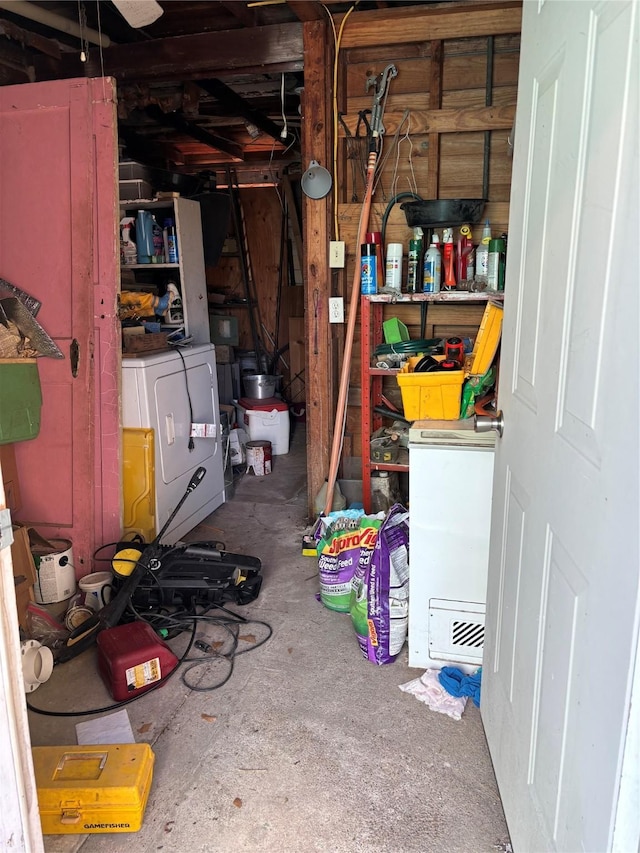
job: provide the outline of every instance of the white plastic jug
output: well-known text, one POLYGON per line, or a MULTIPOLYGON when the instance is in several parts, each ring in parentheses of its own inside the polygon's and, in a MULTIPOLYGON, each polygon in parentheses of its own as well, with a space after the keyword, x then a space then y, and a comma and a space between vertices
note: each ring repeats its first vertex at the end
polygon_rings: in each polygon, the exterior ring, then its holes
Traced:
POLYGON ((80 589, 85 593, 84 604, 95 612, 97 612, 111 600, 112 586, 112 577, 111 572, 102 572, 92 573, 79 580, 78 584, 80 589))

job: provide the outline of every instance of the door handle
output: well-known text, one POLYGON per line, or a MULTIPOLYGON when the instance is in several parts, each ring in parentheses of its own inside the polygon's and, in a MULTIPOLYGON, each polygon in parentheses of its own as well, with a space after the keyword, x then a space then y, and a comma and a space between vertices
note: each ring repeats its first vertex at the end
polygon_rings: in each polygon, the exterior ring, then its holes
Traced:
POLYGON ((483 433, 495 430, 500 438, 503 436, 504 423, 503 414, 499 409, 494 416, 486 415, 475 415, 474 420, 474 430, 479 433, 483 433))
POLYGON ((174 417, 173 413, 170 413, 165 416, 166 432, 166 439, 169 446, 173 445, 175 441, 175 432, 174 417))

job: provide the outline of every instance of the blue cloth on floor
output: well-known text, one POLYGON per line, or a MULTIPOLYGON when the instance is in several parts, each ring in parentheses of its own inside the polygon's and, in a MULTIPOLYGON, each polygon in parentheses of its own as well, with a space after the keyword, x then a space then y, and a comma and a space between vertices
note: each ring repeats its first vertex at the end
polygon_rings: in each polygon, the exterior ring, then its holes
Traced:
POLYGON ((440 672, 438 677, 441 685, 450 695, 457 697, 469 696, 478 708, 480 704, 481 680, 481 669, 471 675, 466 675, 459 669, 455 667, 443 667, 440 672))

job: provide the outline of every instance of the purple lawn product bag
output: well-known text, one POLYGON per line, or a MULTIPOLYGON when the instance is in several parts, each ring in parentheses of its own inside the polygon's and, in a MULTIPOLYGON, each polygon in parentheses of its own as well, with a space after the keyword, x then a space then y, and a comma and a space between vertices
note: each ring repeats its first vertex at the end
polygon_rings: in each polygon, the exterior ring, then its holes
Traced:
POLYGON ((350 600, 350 611, 360 648, 365 658, 379 665, 393 662, 402 649, 407 636, 409 592, 409 512, 397 503, 389 511, 379 530, 370 560, 361 560, 354 574, 350 600))

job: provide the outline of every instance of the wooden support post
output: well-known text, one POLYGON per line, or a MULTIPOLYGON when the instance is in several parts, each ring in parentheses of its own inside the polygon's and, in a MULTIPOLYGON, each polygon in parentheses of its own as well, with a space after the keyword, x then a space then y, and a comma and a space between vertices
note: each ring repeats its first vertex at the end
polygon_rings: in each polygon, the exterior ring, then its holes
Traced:
MULTIPOLYGON (((332 193, 322 199, 314 200, 304 197, 304 266, 306 351, 307 477, 309 516, 313 516, 313 500, 327 475, 334 406, 334 389, 332 381, 328 300, 331 295, 331 272, 328 265, 332 193)), ((313 158, 331 171, 331 111, 330 94, 332 87, 330 79, 331 62, 328 57, 327 24, 323 21, 310 21, 303 24, 303 39, 305 62, 305 85, 303 98, 302 145, 304 170, 313 158)))
MULTIPOLYGON (((430 111, 441 109, 442 101, 443 41, 434 39, 430 44, 431 50, 429 94, 429 107, 430 111)), ((427 181, 426 195, 427 199, 437 199, 439 191, 440 136, 439 132, 430 132, 428 138, 429 147, 428 152, 427 181)))

